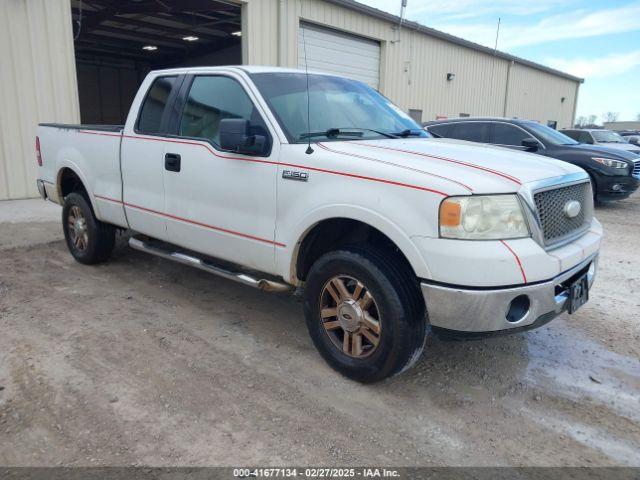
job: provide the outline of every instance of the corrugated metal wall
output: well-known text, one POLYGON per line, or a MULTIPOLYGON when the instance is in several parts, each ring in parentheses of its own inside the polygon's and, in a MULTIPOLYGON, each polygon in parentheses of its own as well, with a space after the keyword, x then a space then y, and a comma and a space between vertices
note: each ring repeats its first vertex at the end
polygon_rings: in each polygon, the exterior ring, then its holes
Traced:
MULTIPOLYGON (((299 0, 247 0, 242 3, 243 40, 242 51, 243 63, 296 67, 298 56, 297 38, 300 19, 376 40, 381 43, 380 90, 405 110, 423 110, 423 120, 433 119, 437 116, 494 115, 533 119, 545 123, 550 120, 558 121, 558 129, 572 125, 579 84, 572 80, 480 52, 407 28, 398 31, 395 24, 321 0, 304 0, 302 13, 299 0), (456 74, 452 81, 446 81, 447 72, 456 74)), ((34 133, 38 121, 79 123, 79 105, 69 0, 0 0, 0 7, 0 83, 0 199, 31 197, 37 195, 35 184, 34 133)))
POLYGON ((510 61, 452 43, 405 27, 399 32, 394 24, 321 0, 304 0, 301 8, 299 0, 248 0, 243 10, 245 25, 244 63, 296 67, 298 53, 296 40, 300 20, 334 28, 380 41, 382 49, 380 90, 405 110, 414 109, 423 110, 423 120, 431 120, 439 116, 456 117, 461 114, 506 116, 532 119, 545 123, 550 120, 558 121, 558 129, 572 124, 579 83, 559 76, 510 61), (454 73, 456 78, 447 82, 447 73, 454 73))
POLYGON ((79 121, 79 109, 71 23, 71 13, 69 0, 1 0, 0 5, 0 57, 2 61, 0 73, 0 199, 36 197, 35 128, 38 122, 66 122, 71 123, 79 121))

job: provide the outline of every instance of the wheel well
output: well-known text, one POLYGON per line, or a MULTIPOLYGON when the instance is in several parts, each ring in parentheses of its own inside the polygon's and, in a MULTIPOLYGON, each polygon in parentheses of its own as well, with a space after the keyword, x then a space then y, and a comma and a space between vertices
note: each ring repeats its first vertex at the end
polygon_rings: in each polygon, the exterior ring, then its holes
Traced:
POLYGON ((403 263, 411 272, 415 273, 406 257, 390 238, 375 228, 365 223, 356 220, 344 218, 335 218, 325 220, 315 225, 306 235, 299 245, 295 268, 296 277, 302 281, 306 280, 307 275, 315 261, 324 254, 348 245, 362 245, 367 244, 372 245, 391 256, 395 261, 403 263))
POLYGON ((73 192, 81 192, 86 194, 86 189, 80 178, 72 169, 68 168, 63 168, 60 172, 58 178, 58 191, 61 199, 64 199, 68 195, 73 192))

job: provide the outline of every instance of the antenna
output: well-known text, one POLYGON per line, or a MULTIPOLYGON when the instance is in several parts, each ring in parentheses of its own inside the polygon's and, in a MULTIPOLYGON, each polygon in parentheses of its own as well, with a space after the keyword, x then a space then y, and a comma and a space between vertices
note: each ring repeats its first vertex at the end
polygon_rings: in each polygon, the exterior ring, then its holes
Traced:
MULTIPOLYGON (((305 67, 306 86, 307 106, 307 134, 310 134, 311 129, 310 122, 310 101, 309 82, 309 78, 306 47, 305 30, 303 25, 301 26, 302 30, 303 48, 305 67)), ((315 151, 311 146, 311 139, 310 135, 307 135, 308 145, 305 154, 311 154, 315 151)), ((303 19, 303 0, 300 0, 300 18, 303 19)))
POLYGON ((495 60, 497 52, 498 41, 501 21, 501 17, 498 17, 497 28, 494 48, 493 55, 492 65, 491 72, 489 89, 493 89, 493 84, 495 65, 495 60))

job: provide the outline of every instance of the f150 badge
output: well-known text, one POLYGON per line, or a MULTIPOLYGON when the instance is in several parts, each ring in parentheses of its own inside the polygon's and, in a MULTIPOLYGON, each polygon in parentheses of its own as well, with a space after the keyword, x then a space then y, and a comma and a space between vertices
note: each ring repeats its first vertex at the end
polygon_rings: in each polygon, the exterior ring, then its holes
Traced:
POLYGON ((307 182, 308 180, 309 176, 308 172, 304 172, 289 170, 283 170, 282 174, 282 178, 285 179, 307 182))

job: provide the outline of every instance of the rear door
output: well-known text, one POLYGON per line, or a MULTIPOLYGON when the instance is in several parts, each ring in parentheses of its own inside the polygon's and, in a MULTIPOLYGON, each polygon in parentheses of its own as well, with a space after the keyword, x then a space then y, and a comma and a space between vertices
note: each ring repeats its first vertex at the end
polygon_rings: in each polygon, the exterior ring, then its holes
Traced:
POLYGON ((274 270, 276 183, 279 143, 275 141, 253 94, 242 77, 231 72, 223 74, 207 74, 189 76, 185 79, 177 104, 179 109, 170 128, 172 138, 163 155, 174 163, 164 168, 165 203, 169 241, 196 251, 270 273, 274 270), (266 135, 269 148, 263 155, 246 155, 222 150, 219 141, 220 121, 225 118, 242 118, 250 121, 252 133, 266 135))
POLYGON ((164 140, 169 119, 169 110, 174 101, 183 77, 178 75, 158 76, 152 80, 141 104, 137 118, 132 126, 127 125, 123 137, 121 147, 121 166, 123 186, 123 201, 128 222, 131 229, 158 239, 167 240, 165 209, 164 169, 166 144, 164 140))
POLYGON ((452 123, 450 128, 447 133, 449 138, 453 138, 463 140, 481 143, 488 143, 490 140, 490 134, 491 124, 488 122, 475 121, 473 122, 462 122, 452 123))

